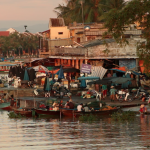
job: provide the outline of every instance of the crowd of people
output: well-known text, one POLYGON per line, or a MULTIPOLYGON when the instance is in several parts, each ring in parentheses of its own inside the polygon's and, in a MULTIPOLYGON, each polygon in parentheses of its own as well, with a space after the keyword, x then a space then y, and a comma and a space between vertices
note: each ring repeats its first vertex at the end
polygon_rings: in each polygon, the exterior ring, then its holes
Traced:
MULTIPOLYGON (((45 108, 48 110, 52 110, 57 111, 61 109, 62 108, 71 109, 75 109, 75 104, 72 100, 71 98, 70 100, 66 100, 68 101, 64 104, 63 105, 63 100, 60 100, 59 104, 57 101, 55 101, 53 102, 52 107, 48 108, 50 107, 47 108, 47 106, 43 104, 42 104, 38 107, 46 109, 45 108)), ((81 112, 82 111, 87 112, 92 111, 92 108, 89 108, 87 104, 83 105, 83 103, 80 103, 77 107, 77 111, 81 112)))

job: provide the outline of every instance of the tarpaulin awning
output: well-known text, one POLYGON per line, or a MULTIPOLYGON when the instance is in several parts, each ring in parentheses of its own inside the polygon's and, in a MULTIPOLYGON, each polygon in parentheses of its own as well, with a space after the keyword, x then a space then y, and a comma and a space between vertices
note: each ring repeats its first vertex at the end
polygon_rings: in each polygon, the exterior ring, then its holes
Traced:
POLYGON ((105 80, 107 79, 101 79, 103 80, 98 80, 89 82, 87 83, 88 85, 95 84, 103 84, 103 85, 111 83, 111 81, 109 81, 110 79, 105 80))
POLYGON ((60 69, 55 69, 57 70, 54 70, 48 71, 52 74, 57 74, 58 73, 60 69))
POLYGON ((40 72, 49 72, 49 70, 45 67, 41 65, 37 66, 32 68, 35 69, 33 70, 40 72))
POLYGON ((124 73, 126 72, 126 68, 125 67, 122 67, 118 68, 113 68, 108 70, 113 70, 124 73))
POLYGON ((61 65, 61 67, 58 75, 58 79, 63 79, 64 77, 63 69, 61 65))
POLYGON ((87 77, 79 77, 78 80, 96 80, 100 78, 98 77, 89 76, 87 77))
POLYGON ((116 77, 116 78, 109 80, 113 82, 112 83, 120 84, 125 83, 129 81, 133 80, 133 78, 119 77, 116 77))
POLYGON ((136 75, 140 75, 142 74, 134 71, 131 72, 136 75))
MULTIPOLYGON (((80 70, 75 68, 63 68, 63 72, 66 73, 77 73, 75 72, 80 73, 80 70)), ((57 70, 59 71, 55 74, 59 75, 60 70, 57 70)))

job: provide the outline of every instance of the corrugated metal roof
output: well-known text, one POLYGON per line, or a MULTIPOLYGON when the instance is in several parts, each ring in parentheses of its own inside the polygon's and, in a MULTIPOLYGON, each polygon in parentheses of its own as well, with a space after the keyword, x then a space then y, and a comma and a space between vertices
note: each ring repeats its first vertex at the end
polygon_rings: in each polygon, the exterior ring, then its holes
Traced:
POLYGON ((9 36, 9 31, 0 31, 0 36, 9 36))
POLYGON ((100 45, 102 45, 106 43, 111 43, 116 41, 113 39, 107 39, 103 40, 97 39, 98 40, 94 40, 84 45, 84 47, 90 47, 100 45))

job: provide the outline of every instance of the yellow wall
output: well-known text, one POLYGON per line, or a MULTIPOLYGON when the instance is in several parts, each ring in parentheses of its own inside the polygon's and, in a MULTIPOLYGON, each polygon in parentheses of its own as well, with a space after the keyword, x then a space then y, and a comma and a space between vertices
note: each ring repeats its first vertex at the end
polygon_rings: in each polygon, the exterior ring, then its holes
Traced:
POLYGON ((50 27, 50 39, 57 39, 55 38, 59 39, 60 38, 61 39, 66 38, 70 38, 70 32, 68 28, 66 27, 68 26, 63 26, 65 27, 50 27), (59 32, 63 32, 63 34, 58 34, 59 32))

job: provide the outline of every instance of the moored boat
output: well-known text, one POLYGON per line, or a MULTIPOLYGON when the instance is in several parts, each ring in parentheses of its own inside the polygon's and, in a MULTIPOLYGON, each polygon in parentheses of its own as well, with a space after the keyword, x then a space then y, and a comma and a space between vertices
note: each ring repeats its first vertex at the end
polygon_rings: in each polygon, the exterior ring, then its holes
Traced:
POLYGON ((79 112, 77 111, 74 113, 77 118, 77 116, 86 115, 91 115, 91 114, 96 116, 109 115, 119 110, 117 109, 119 108, 114 107, 116 108, 108 109, 97 110, 86 112, 82 111, 84 112, 79 112))
POLYGON ((66 116, 70 116, 70 117, 74 116, 74 113, 78 110, 76 109, 71 109, 65 108, 61 108, 60 110, 62 115, 66 116))
POLYGON ((16 109, 12 110, 17 114, 19 115, 19 114, 26 117, 32 117, 33 115, 32 111, 33 110, 29 109, 25 108, 27 109, 16 109))
POLYGON ((10 107, 10 102, 3 102, 5 103, 0 103, 0 109, 7 110, 8 111, 12 110, 11 105, 10 107))
POLYGON ((77 109, 73 109, 61 108, 61 111, 62 115, 67 116, 75 116, 75 117, 83 115, 90 115, 90 114, 98 116, 104 115, 108 115, 113 113, 114 112, 118 111, 119 108, 115 107, 112 107, 108 106, 106 107, 101 109, 97 109, 90 111, 86 112, 82 111, 77 111, 77 109))
POLYGON ((59 111, 49 110, 45 110, 39 109, 35 109, 35 112, 39 115, 46 115, 55 116, 59 116, 60 115, 60 111, 58 110, 59 111))

